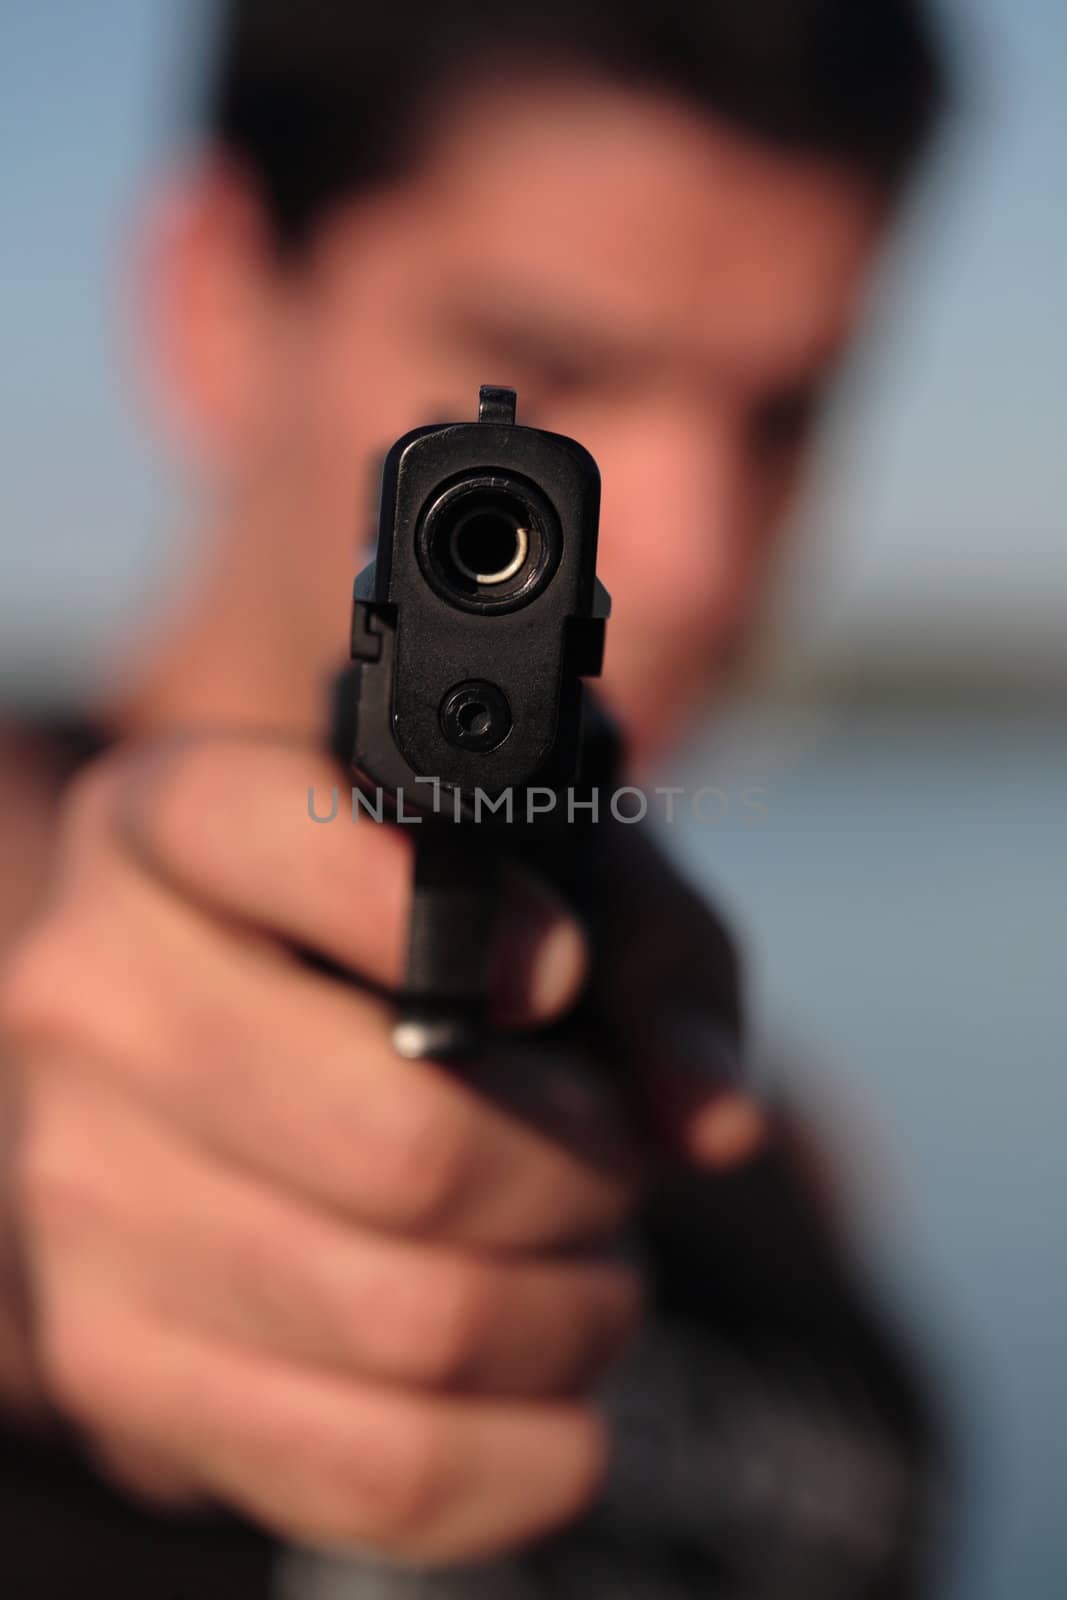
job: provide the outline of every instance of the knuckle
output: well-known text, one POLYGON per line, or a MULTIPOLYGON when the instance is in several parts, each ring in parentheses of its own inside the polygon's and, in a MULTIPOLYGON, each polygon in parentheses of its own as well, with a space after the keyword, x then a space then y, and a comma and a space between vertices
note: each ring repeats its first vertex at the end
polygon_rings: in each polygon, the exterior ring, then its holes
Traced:
MULTIPOLYGON (((118 1058, 139 1041, 143 1028, 152 1022, 143 1016, 149 1001, 117 960, 108 957, 102 932, 87 919, 59 915, 30 936, 11 958, 0 984, 0 1031, 14 1044, 24 1046, 58 1044, 78 1047, 79 1052, 103 1060, 118 1058)), ((31 1052, 31 1063, 43 1058, 40 1052, 31 1052)))
POLYGON ((225 741, 210 734, 185 730, 172 730, 145 740, 89 769, 86 780, 90 788, 81 803, 76 795, 73 834, 77 839, 105 809, 108 829, 119 848, 141 866, 163 864, 183 869, 190 859, 197 859, 199 838, 220 810, 220 794, 227 775, 225 741))
POLYGON ((88 1421, 93 1398, 97 1390, 95 1375, 90 1375, 84 1340, 72 1337, 67 1321, 53 1316, 41 1322, 38 1339, 38 1369, 44 1390, 59 1410, 75 1420, 88 1421))
POLYGON ((34 1238, 83 1234, 99 1213, 100 1201, 97 1163, 86 1149, 86 1139, 80 1135, 74 1119, 42 1114, 39 1107, 12 1156, 11 1175, 14 1207, 21 1221, 34 1238))
POLYGON ((75 1422, 95 1426, 106 1416, 113 1382, 113 1359, 109 1353, 118 1343, 116 1329, 105 1327, 97 1320, 79 1315, 77 1306, 65 1302, 61 1305, 52 1304, 40 1318, 37 1337, 38 1370, 43 1389, 55 1406, 75 1422))
POLYGON ((355 1447, 351 1438, 328 1445, 317 1436, 303 1441, 287 1456, 300 1488, 299 1507, 291 1518, 290 1534, 302 1540, 366 1549, 369 1544, 384 1553, 404 1553, 424 1533, 439 1504, 441 1488, 441 1457, 432 1440, 432 1430, 420 1419, 410 1415, 397 1419, 371 1462, 366 1435, 355 1447))
MULTIPOLYGON (((122 905, 117 901, 110 867, 98 855, 91 873, 76 864, 68 871, 62 859, 51 897, 0 965, 0 1033, 17 1043, 57 1039, 107 1047, 113 1033, 122 1033, 135 1006, 137 986, 119 951, 122 905)), ((92 773, 78 780, 86 788, 68 804, 97 814, 99 789, 111 785, 112 775, 92 773)))
POLYGON ((117 1487, 148 1503, 150 1508, 176 1512, 193 1512, 204 1507, 205 1497, 196 1478, 170 1459, 164 1448, 155 1448, 115 1432, 113 1436, 89 1439, 90 1455, 104 1477, 113 1481, 117 1487))
MULTIPOLYGON (((376 1476, 372 1497, 366 1499, 363 1532, 385 1551, 401 1551, 410 1547, 413 1541, 423 1538, 440 1508, 443 1486, 442 1453, 437 1431, 428 1418, 413 1418, 394 1435, 385 1469, 376 1476)), ((366 1466, 359 1464, 360 1483, 365 1486, 366 1466)))
POLYGON ((21 1041, 39 1034, 62 1030, 81 1009, 76 964, 69 960, 65 944, 52 929, 43 927, 24 941, 5 963, 0 980, 0 1026, 10 1040, 21 1041))
POLYGON ((315 1302, 318 1311, 324 1298, 318 1291, 318 1276, 309 1263, 302 1241, 289 1235, 272 1208, 271 1212, 238 1229, 228 1259, 228 1298, 254 1327, 265 1321, 268 1326, 296 1335, 306 1326, 308 1302, 315 1302))
POLYGON ((192 736, 174 736, 161 742, 152 753, 154 760, 152 778, 143 791, 141 824, 152 844, 166 859, 185 860, 205 821, 217 810, 221 786, 220 771, 224 753, 218 742, 192 736))
POLYGON ((390 1208, 400 1224, 425 1233, 434 1233, 446 1228, 461 1206, 468 1192, 473 1161, 473 1133, 461 1117, 431 1106, 407 1108, 402 1127, 390 1143, 387 1158, 390 1208))
POLYGON ((406 1330, 401 1335, 400 1346, 415 1376, 433 1384, 460 1384, 480 1365, 494 1332, 497 1316, 490 1272, 473 1264, 450 1264, 447 1269, 423 1277, 409 1310, 406 1330))

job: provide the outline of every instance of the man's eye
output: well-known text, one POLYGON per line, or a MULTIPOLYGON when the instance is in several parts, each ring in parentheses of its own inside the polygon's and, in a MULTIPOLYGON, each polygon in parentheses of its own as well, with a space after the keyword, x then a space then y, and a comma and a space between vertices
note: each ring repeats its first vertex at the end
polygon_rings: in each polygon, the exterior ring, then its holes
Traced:
POLYGON ((597 373, 587 366, 573 361, 542 359, 526 361, 523 373, 528 391, 543 401, 567 399, 587 391, 597 380, 597 373))
POLYGON ((547 401, 565 399, 584 392, 598 381, 601 375, 598 365, 567 350, 525 340, 483 339, 479 343, 479 356, 487 370, 491 367, 511 373, 514 385, 532 398, 536 396, 547 401))
POLYGON ((821 411, 822 395, 818 389, 809 387, 783 393, 764 403, 754 414, 751 427, 751 440, 754 449, 761 454, 772 455, 792 452, 802 447, 811 436, 821 411))

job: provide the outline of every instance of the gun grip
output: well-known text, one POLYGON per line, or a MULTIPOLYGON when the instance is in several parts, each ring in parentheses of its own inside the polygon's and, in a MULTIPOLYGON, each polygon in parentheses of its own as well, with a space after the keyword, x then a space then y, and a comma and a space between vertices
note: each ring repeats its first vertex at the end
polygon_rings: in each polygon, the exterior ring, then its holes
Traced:
POLYGON ((449 1059, 474 1053, 480 1046, 487 1028, 486 1010, 499 890, 501 858, 491 829, 428 819, 418 827, 406 980, 393 1029, 393 1045, 405 1058, 449 1059))

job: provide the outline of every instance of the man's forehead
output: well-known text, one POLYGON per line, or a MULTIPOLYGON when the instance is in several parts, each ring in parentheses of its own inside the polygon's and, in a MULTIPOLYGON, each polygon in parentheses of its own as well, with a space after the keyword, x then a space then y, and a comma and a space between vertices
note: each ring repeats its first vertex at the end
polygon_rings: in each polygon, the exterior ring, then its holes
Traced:
POLYGON ((468 96, 451 120, 441 119, 409 196, 432 261, 437 294, 463 315, 505 331, 526 325, 548 341, 572 340, 575 351, 661 352, 682 341, 690 352, 707 340, 709 362, 730 362, 732 345, 743 335, 744 359, 754 366, 806 368, 832 356, 851 319, 852 301, 882 220, 880 202, 859 180, 825 162, 778 152, 699 110, 662 96, 582 80, 550 82, 468 96))

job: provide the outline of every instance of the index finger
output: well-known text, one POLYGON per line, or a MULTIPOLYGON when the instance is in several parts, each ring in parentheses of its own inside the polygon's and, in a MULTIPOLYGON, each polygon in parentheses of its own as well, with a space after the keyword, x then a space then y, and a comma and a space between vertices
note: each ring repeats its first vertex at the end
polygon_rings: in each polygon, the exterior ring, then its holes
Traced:
MULTIPOLYGON (((404 983, 412 893, 415 827, 386 826, 369 816, 339 767, 310 744, 253 734, 185 733, 154 742, 131 758, 119 796, 116 818, 120 837, 145 870, 169 883, 189 900, 318 955, 327 967, 350 973, 381 989, 396 990, 404 983)), ((525 874, 506 875, 500 945, 493 964, 494 1020, 508 1026, 548 1021, 569 1006, 585 978, 585 936, 557 896, 525 874)))

